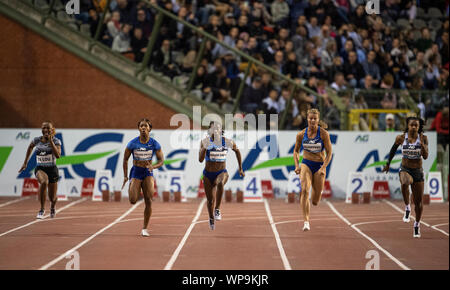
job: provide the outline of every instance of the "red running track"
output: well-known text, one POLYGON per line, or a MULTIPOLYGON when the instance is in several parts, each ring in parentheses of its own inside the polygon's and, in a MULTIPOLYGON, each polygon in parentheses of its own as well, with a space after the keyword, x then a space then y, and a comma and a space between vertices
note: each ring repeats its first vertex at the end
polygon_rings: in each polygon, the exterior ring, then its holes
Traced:
POLYGON ((379 265, 382 270, 399 269, 449 269, 449 203, 425 205, 421 228, 422 237, 418 240, 412 237, 412 221, 408 224, 402 222, 402 203, 380 201, 359 205, 347 204, 342 201, 323 201, 316 207, 311 206, 311 231, 305 233, 301 229, 303 222, 299 204, 289 204, 282 200, 267 200, 263 203, 222 203, 223 221, 216 221, 216 229, 211 231, 207 222, 208 218, 204 200, 197 199, 182 203, 164 203, 155 199, 149 229, 151 236, 147 238, 139 236, 143 220, 143 202, 133 206, 126 202, 93 202, 87 199, 75 199, 58 203, 56 219, 35 220, 39 204, 35 197, 24 199, 2 197, 0 201, 0 269, 64 269, 73 256, 65 257, 75 249, 80 258, 80 269, 144 269, 159 270, 163 269, 186 270, 205 269, 228 270, 275 270, 292 269, 296 270, 363 269, 372 257, 366 256, 368 251, 373 250, 379 254, 379 265))

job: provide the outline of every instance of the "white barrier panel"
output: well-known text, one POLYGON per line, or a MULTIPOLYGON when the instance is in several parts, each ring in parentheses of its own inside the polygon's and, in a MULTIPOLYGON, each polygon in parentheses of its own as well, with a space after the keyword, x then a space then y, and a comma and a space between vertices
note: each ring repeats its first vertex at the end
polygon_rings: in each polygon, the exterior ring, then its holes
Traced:
POLYGON ((68 188, 67 183, 65 178, 64 173, 62 169, 59 169, 59 173, 60 179, 57 185, 57 195, 58 201, 67 201, 68 199, 68 188))
MULTIPOLYGON (((62 141, 62 156, 57 161, 57 167, 65 169, 66 181, 79 179, 94 178, 96 170, 112 170, 114 188, 121 188, 123 180, 122 165, 124 151, 128 142, 139 135, 138 130, 94 129, 58 129, 55 136, 62 141)), ((335 198, 345 198, 349 172, 361 172, 370 175, 380 174, 395 138, 400 132, 357 132, 329 131, 333 152, 332 160, 326 178, 329 182, 335 198)), ((266 133, 255 135, 254 131, 238 131, 226 130, 225 135, 235 141, 241 153, 244 172, 259 172, 262 180, 271 180, 275 198, 284 198, 288 188, 289 174, 295 166, 292 155, 297 132, 293 131, 282 131, 275 133, 266 133), (273 146, 276 155, 269 155, 269 146, 273 146), (264 142, 266 135, 274 138, 273 142, 264 142)), ((186 198, 197 198, 199 182, 205 164, 198 161, 198 152, 201 139, 205 136, 206 131, 170 130, 161 130, 153 129, 150 136, 159 142, 165 157, 166 164, 156 171, 166 172, 180 172, 184 174, 184 183, 186 198), (176 143, 171 143, 173 136, 178 137, 176 143)), ((32 139, 42 134, 40 129, 0 129, 0 165, 0 196, 20 195, 24 178, 32 178, 36 160, 34 152, 30 157, 29 165, 25 171, 19 174, 18 170, 23 162, 24 155, 32 139)), ((239 177, 238 166, 234 153, 229 150, 227 158, 227 170, 230 176, 226 186, 234 192, 243 185, 239 177)), ((394 198, 402 198, 398 182, 393 181, 398 178, 401 156, 399 149, 392 162, 389 182, 391 194, 394 198)), ((423 161, 423 168, 425 172, 435 171, 434 163, 436 159, 436 132, 427 132, 429 143, 429 158, 423 161)), ((157 179, 159 189, 167 182, 157 179)), ((129 160, 129 169, 133 160, 129 160)))
POLYGON ((259 172, 249 172, 245 174, 243 184, 244 184, 244 188, 243 195, 244 202, 262 202, 263 200, 262 189, 261 181, 261 177, 259 172))
POLYGON ((168 172, 167 175, 165 190, 166 190, 172 193, 175 192, 180 192, 181 194, 181 199, 182 203, 187 201, 184 184, 185 184, 184 180, 184 174, 180 172, 168 172))
POLYGON ((366 178, 365 173, 359 172, 349 172, 348 177, 347 183, 346 198, 345 202, 347 203, 351 203, 352 197, 352 193, 356 193, 361 194, 364 192, 370 192, 369 187, 370 186, 366 180, 366 178))
POLYGON ((95 176, 94 189, 92 199, 92 201, 102 201, 102 190, 114 191, 113 190, 113 183, 111 170, 97 170, 95 176))
POLYGON ((425 193, 430 195, 430 202, 439 203, 445 202, 444 201, 443 196, 442 183, 441 172, 429 172, 427 180, 425 193))

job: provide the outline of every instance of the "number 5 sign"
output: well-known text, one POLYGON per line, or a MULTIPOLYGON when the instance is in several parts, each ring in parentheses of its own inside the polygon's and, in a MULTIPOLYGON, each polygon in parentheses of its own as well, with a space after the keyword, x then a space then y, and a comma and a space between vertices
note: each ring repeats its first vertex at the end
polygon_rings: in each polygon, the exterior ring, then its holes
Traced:
POLYGON ((258 172, 246 172, 244 179, 244 202, 262 202, 263 200, 261 181, 260 173, 258 172))
POLYGON ((430 201, 433 202, 444 202, 443 198, 442 181, 441 176, 441 172, 430 172, 427 179, 426 188, 424 194, 429 194, 430 196, 430 201))
POLYGON ((180 192, 181 194, 181 201, 183 202, 187 201, 184 188, 184 176, 182 172, 168 172, 166 182, 165 190, 171 192, 171 193, 176 192, 180 192))

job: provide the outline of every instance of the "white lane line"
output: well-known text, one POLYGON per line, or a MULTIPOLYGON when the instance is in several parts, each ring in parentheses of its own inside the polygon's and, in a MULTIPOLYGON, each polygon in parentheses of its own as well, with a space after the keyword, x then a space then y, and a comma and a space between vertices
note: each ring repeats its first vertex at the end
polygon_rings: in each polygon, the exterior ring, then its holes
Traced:
MULTIPOLYGON (((10 233, 18 230, 29 226, 42 221, 44 220, 37 219, 33 221, 21 226, 17 227, 5 232, 0 234, 0 238, 1 237, 10 233)), ((77 204, 87 200, 87 197, 74 201, 61 208, 56 210, 56 213, 58 213, 77 204)), ((44 219, 48 218, 49 216, 49 214, 48 214, 44 216, 44 219)))
POLYGON ((200 204, 198 208, 197 212, 185 234, 180 242, 178 246, 172 255, 170 259, 164 268, 164 270, 171 270, 177 258, 188 238, 191 232, 195 226, 198 219, 201 213, 203 207, 206 202, 206 198, 204 198, 200 204))
POLYGON ((386 250, 380 246, 377 242, 364 233, 354 225, 349 222, 344 216, 337 211, 337 210, 330 202, 326 201, 327 204, 333 212, 352 228, 357 232, 368 240, 377 248, 381 251, 393 261, 400 267, 405 270, 412 270, 409 268, 391 254, 386 250))
POLYGON ((102 233, 116 224, 125 217, 138 207, 139 205, 143 203, 144 199, 135 204, 128 210, 113 222, 108 225, 95 233, 88 238, 71 249, 67 251, 58 257, 40 268, 39 270, 46 270, 63 259, 67 256, 71 254, 78 249, 102 233))
MULTIPOLYGON (((442 230, 435 227, 433 227, 429 224, 421 220, 420 223, 437 231, 442 233, 447 236, 449 236, 450 235, 446 232, 442 230)), ((396 205, 389 201, 385 200, 382 200, 389 205, 394 209, 403 214, 404 214, 404 211, 396 205)), ((411 218, 413 218, 415 221, 415 217, 411 215, 410 214, 411 218)))
POLYGON ((10 201, 2 204, 0 204, 0 208, 8 205, 16 203, 21 201, 26 200, 30 198, 30 196, 25 196, 27 197, 23 197, 16 199, 10 201))
POLYGON ((264 201, 265 207, 270 224, 276 240, 276 243, 278 247, 280 254, 285 270, 292 270, 292 269, 285 253, 282 243, 272 216, 269 205, 268 204, 267 199, 264 198, 264 201))
POLYGON ((450 223, 442 223, 444 224, 439 224, 431 226, 431 228, 435 229, 436 230, 441 232, 447 236, 449 236, 449 233, 448 233, 443 230, 438 228, 440 226, 447 225, 450 223))

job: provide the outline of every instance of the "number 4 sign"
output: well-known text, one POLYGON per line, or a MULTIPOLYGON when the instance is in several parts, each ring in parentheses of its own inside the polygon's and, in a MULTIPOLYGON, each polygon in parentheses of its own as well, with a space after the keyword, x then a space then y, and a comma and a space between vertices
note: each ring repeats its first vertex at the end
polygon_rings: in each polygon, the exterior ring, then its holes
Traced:
POLYGON ((246 172, 246 174, 244 178, 244 202, 262 202, 263 200, 261 181, 260 173, 258 172, 246 172))
POLYGON ((424 194, 429 194, 430 196, 430 201, 433 202, 443 202, 443 194, 442 185, 441 172, 430 172, 427 179, 426 188, 424 194))

